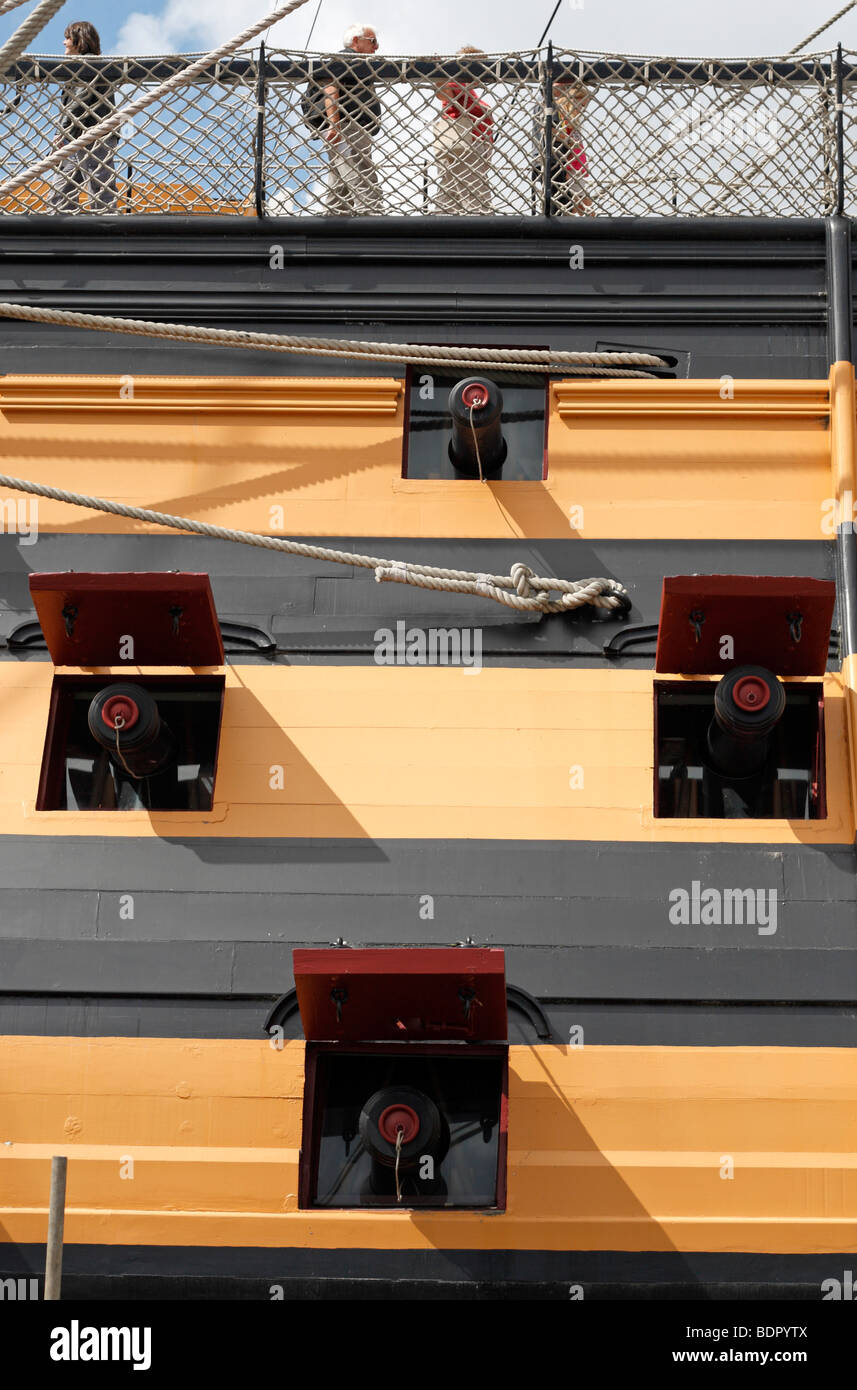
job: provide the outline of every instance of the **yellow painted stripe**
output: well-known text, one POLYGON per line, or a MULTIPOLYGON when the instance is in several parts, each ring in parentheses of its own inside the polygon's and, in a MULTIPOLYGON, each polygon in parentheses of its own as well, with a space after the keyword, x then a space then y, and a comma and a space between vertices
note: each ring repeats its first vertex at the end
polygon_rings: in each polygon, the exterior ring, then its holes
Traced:
MULTIPOLYGON (((228 667, 213 812, 36 812, 35 803, 53 670, 48 662, 0 663, 0 834, 158 836, 174 834, 247 836, 547 839, 637 841, 850 843, 854 837, 843 682, 838 675, 825 676, 828 817, 818 821, 657 819, 653 816, 653 672, 608 669, 565 670, 363 667, 228 667)), ((121 679, 133 679, 139 668, 111 668, 121 679)))
MULTIPOLYGON (((126 377, 7 376, 0 384, 0 451, 5 472, 58 486, 250 531, 319 536, 465 537, 823 539, 833 493, 830 422, 832 389, 827 381, 661 381, 569 381, 551 387, 546 482, 423 481, 402 478, 404 404, 401 381, 390 378, 133 378, 133 398, 126 377)), ((77 533, 142 531, 151 528, 41 499, 37 517, 41 530, 77 533)), ((832 377, 834 393, 845 388, 841 375, 832 377)))
POLYGON ((509 1195, 505 1214, 302 1211, 297 1206, 297 1166, 301 1134, 303 1043, 287 1043, 279 1052, 263 1041, 0 1037, 0 1075, 6 1098, 0 1153, 0 1230, 5 1241, 43 1241, 51 1155, 70 1155, 66 1239, 71 1243, 419 1248, 713 1250, 856 1252, 857 1248, 857 1050, 815 1048, 511 1047, 510 1057, 509 1195), (720 1176, 728 1156, 735 1176, 720 1176))

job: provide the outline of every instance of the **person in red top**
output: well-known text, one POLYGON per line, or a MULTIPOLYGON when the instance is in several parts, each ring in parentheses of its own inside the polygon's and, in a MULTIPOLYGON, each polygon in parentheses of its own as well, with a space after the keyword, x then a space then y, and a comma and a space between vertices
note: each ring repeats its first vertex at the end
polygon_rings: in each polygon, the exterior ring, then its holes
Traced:
MULTIPOLYGON (((434 154, 438 175, 438 182, 435 211, 440 214, 488 214, 492 211, 489 175, 494 135, 492 110, 485 99, 478 96, 474 87, 454 80, 446 80, 437 85, 437 95, 441 102, 441 112, 434 122, 434 154)), ((457 57, 482 53, 476 48, 467 45, 458 51, 457 57)))
POLYGON ((581 118, 590 96, 589 91, 578 81, 560 79, 553 84, 554 119, 552 136, 551 191, 553 207, 558 214, 584 215, 592 208, 592 201, 586 190, 586 180, 589 176, 588 162, 579 127, 581 118))

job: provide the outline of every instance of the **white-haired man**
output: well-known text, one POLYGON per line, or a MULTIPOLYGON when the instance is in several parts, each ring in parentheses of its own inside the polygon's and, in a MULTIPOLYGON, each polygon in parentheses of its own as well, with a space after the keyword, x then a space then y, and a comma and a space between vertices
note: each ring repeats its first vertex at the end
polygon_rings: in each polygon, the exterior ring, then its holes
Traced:
MULTIPOLYGON (((324 88, 324 102, 327 127, 325 134, 330 153, 326 208, 331 213, 377 214, 383 210, 380 186, 372 157, 372 143, 381 126, 381 104, 373 83, 371 67, 368 63, 351 60, 330 64, 329 79, 324 88)), ((362 55, 374 54, 378 47, 378 40, 372 26, 355 24, 345 31, 344 53, 362 55)))

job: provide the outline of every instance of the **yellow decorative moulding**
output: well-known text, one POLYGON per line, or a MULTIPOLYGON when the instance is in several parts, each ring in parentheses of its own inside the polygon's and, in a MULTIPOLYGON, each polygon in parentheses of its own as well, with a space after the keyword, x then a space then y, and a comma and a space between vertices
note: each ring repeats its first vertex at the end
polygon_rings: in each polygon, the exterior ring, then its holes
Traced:
POLYGON ((25 412, 95 412, 204 414, 235 413, 396 416, 404 391, 404 381, 398 378, 246 377, 35 375, 9 375, 0 379, 0 411, 8 415, 25 412))

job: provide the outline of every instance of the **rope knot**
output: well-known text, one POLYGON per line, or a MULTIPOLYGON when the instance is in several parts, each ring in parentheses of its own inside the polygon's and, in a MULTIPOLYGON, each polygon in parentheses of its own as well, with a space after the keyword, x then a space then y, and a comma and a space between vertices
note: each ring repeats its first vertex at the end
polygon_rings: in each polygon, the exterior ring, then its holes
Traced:
POLYGON ((528 566, 521 562, 516 562, 511 566, 510 577, 518 595, 523 598, 528 598, 533 596, 535 592, 530 582, 535 572, 528 566))
POLYGON ((386 581, 402 583, 410 583, 409 566, 401 562, 379 563, 375 568, 375 578, 378 583, 386 581))
POLYGON ((586 600, 581 600, 580 591, 575 592, 566 592, 560 595, 559 602, 564 609, 573 609, 582 605, 586 600))

